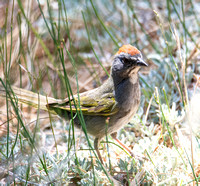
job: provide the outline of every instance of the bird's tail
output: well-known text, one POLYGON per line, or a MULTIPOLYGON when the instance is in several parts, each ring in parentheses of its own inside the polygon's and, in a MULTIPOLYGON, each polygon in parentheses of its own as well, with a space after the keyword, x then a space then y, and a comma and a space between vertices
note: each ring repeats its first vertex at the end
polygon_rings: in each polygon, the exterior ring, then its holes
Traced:
POLYGON ((48 108, 45 106, 48 105, 49 103, 53 103, 59 101, 55 99, 50 97, 45 96, 35 93, 34 92, 19 88, 15 87, 12 86, 10 89, 4 89, 6 88, 2 85, 0 85, 0 100, 1 98, 5 99, 7 96, 7 99, 11 101, 11 100, 15 101, 19 103, 25 104, 31 107, 38 108, 42 110, 48 111, 48 108))

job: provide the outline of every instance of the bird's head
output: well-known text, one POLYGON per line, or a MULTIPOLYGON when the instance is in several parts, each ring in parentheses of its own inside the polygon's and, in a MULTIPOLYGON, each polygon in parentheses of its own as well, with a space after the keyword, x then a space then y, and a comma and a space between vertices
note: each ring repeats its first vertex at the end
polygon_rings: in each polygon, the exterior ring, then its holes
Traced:
POLYGON ((112 65, 112 74, 116 74, 119 76, 124 77, 128 77, 132 75, 133 73, 137 73, 139 69, 143 66, 148 66, 148 64, 143 60, 141 52, 135 47, 129 44, 127 45, 123 45, 116 54, 114 58, 114 61, 112 65))

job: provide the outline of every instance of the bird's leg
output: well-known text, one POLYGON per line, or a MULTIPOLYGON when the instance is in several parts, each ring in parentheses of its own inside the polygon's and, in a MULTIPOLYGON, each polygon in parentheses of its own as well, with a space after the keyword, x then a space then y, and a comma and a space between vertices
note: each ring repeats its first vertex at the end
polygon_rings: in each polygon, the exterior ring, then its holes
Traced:
POLYGON ((104 169, 106 170, 103 170, 107 173, 106 174, 110 180, 110 181, 114 183, 111 185, 119 186, 122 184, 112 176, 110 174, 106 169, 104 166, 101 155, 99 151, 99 147, 98 149, 100 141, 99 138, 95 138, 94 143, 94 147, 97 153, 98 157, 100 160, 104 169))
POLYGON ((99 138, 95 138, 94 143, 94 147, 97 153, 98 157, 100 160, 103 165, 103 161, 101 155, 99 151, 99 142, 100 144, 99 138))
POLYGON ((111 134, 111 137, 118 142, 120 146, 122 146, 125 150, 129 152, 129 153, 133 158, 134 155, 129 148, 120 141, 117 137, 117 132, 115 132, 111 134))
POLYGON ((138 155, 134 154, 131 150, 118 139, 117 138, 117 132, 115 132, 111 134, 111 137, 117 141, 120 145, 121 146, 127 151, 128 151, 131 156, 138 159, 138 160, 143 161, 148 159, 142 155, 138 155))

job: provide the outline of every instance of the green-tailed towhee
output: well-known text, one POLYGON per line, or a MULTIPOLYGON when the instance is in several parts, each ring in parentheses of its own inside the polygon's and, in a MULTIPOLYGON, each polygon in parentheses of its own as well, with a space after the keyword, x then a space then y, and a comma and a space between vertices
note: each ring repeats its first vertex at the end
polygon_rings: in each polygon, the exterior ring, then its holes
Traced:
MULTIPOLYGON (((76 127, 81 128, 81 124, 78 117, 75 116, 78 108, 76 105, 80 104, 81 110, 84 116, 87 132, 95 137, 94 144, 95 149, 102 163, 102 159, 98 149, 99 142, 105 135, 109 134, 120 143, 116 138, 116 132, 122 127, 127 124, 136 112, 138 108, 140 101, 140 90, 138 72, 141 66, 148 66, 143 60, 141 54, 139 50, 133 46, 129 45, 123 45, 119 50, 114 57, 111 69, 111 74, 108 80, 104 84, 97 88, 86 92, 82 93, 73 96, 75 100, 76 104, 74 106, 74 102, 72 99, 58 100, 40 95, 40 99, 39 109, 47 110, 62 117, 62 118, 66 120, 70 120, 73 113, 74 117, 74 123, 76 127)), ((12 88, 18 99, 19 102, 27 104, 34 107, 38 107, 38 94, 25 90, 14 87, 12 88)), ((0 89, 0 96, 5 95, 5 91, 1 84, 0 89)))

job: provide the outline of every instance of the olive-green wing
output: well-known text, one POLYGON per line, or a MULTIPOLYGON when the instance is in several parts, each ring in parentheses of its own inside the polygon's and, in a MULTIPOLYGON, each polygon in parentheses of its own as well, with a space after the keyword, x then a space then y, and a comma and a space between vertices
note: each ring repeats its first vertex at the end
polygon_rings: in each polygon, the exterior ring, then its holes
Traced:
POLYGON ((75 113, 81 108, 82 113, 85 115, 95 115, 110 116, 118 112, 118 107, 113 94, 109 94, 100 99, 97 99, 85 96, 80 97, 80 99, 79 101, 77 97, 75 97, 73 102, 73 100, 68 100, 66 101, 48 104, 47 107, 51 110, 55 110, 57 113, 59 110, 63 112, 64 111, 71 112, 71 111, 75 113), (75 105, 74 103, 75 101, 75 105))

